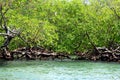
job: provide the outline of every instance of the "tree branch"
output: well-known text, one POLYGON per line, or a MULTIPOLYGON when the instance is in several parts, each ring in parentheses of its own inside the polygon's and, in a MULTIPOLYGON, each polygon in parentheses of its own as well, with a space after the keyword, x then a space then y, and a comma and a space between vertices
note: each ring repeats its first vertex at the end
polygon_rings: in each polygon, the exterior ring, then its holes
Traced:
POLYGON ((87 31, 86 32, 86 36, 88 37, 89 41, 93 47, 96 53, 99 54, 101 53, 99 51, 93 42, 91 40, 89 35, 87 31))

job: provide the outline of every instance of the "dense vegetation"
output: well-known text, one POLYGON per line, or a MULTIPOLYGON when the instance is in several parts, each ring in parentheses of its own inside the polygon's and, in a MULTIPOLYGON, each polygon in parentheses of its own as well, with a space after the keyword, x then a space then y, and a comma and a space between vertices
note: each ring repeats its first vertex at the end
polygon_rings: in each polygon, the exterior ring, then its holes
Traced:
MULTIPOLYGON (((46 48, 51 49, 55 51, 65 52, 72 53, 75 51, 85 51, 92 48, 90 41, 91 40, 96 46, 105 46, 109 48, 110 44, 116 43, 120 43, 120 0, 92 0, 88 2, 84 0, 0 0, 0 5, 4 5, 4 11, 7 7, 9 9, 5 16, 6 16, 7 21, 7 25, 11 28, 18 28, 22 31, 21 36, 27 41, 25 42, 18 38, 17 37, 13 39, 9 46, 12 49, 19 48, 17 47, 27 46, 26 42, 31 46, 42 46, 46 48), (89 34, 90 40, 85 35, 87 33, 89 34)), ((0 36, 0 45, 2 45, 4 40, 2 36, 0 36)))

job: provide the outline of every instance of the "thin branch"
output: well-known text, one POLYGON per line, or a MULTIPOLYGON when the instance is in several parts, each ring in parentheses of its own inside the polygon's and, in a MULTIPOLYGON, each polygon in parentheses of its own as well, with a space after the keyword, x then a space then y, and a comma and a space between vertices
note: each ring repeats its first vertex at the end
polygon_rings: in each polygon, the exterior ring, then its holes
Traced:
POLYGON ((98 55, 99 54, 101 53, 99 51, 93 42, 91 40, 89 35, 87 31, 86 32, 86 36, 88 37, 89 41, 98 55))
POLYGON ((11 36, 8 34, 4 33, 0 33, 0 35, 5 36, 11 36))
POLYGON ((17 35, 20 39, 24 41, 28 46, 30 46, 28 42, 20 35, 17 35))
POLYGON ((3 13, 3 8, 1 4, 0 8, 0 12, 1 16, 0 23, 2 28, 5 29, 6 33, 8 29, 7 28, 6 24, 5 15, 9 9, 8 7, 3 13), (4 20, 4 25, 3 23, 4 20))

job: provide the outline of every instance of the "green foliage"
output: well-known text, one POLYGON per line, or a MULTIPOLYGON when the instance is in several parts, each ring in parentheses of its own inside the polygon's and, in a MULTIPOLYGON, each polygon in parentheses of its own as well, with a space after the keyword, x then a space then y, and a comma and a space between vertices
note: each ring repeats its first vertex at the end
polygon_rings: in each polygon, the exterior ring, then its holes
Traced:
MULTIPOLYGON (((97 46, 108 46, 110 42, 113 42, 120 43, 120 30, 119 32, 120 26, 120 1, 118 0, 89 0, 89 4, 85 4, 83 0, 16 0, 12 0, 8 2, 6 0, 6 3, 10 5, 6 6, 10 8, 6 16, 8 20, 8 26, 10 26, 13 28, 20 28, 22 32, 21 35, 28 42, 30 46, 33 46, 38 45, 43 46, 49 49, 52 49, 56 51, 62 51, 66 52, 71 53, 77 50, 80 51, 84 51, 92 47, 88 39, 85 35, 86 31, 88 32, 92 42, 97 46)), ((15 38, 11 43, 10 48, 14 48, 22 46, 26 46, 25 42, 24 42, 18 38, 15 38)), ((2 37, 0 40, 3 41, 2 37)))

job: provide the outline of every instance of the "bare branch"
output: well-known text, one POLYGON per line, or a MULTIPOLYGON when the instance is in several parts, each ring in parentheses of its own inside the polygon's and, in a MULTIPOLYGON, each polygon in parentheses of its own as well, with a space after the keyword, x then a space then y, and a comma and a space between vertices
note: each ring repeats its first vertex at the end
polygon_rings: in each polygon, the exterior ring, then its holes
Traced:
POLYGON ((0 33, 0 35, 5 36, 11 36, 8 34, 4 33, 0 33))

